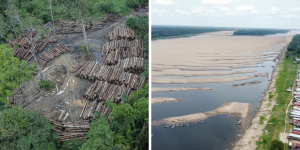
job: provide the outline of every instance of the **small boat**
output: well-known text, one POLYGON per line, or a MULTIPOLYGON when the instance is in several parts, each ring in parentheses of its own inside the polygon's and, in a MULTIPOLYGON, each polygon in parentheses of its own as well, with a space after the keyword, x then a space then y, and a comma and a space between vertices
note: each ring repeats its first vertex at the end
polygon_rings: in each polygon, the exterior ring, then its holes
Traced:
POLYGON ((200 122, 202 123, 200 124, 204 124, 205 122, 205 120, 204 120, 200 122))
POLYGON ((242 120, 244 119, 240 119, 237 123, 237 125, 240 125, 242 120))
POLYGON ((167 125, 169 126, 165 126, 165 128, 171 127, 171 125, 167 125))
POLYGON ((174 125, 171 127, 174 128, 176 126, 174 125))

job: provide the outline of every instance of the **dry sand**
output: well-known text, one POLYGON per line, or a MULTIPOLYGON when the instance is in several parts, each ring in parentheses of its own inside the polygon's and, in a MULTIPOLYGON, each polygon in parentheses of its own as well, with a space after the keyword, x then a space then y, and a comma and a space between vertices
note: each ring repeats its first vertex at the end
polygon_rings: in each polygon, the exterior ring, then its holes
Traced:
POLYGON ((261 74, 261 73, 259 74, 250 75, 246 76, 234 77, 214 78, 208 78, 196 79, 178 78, 152 78, 152 83, 159 84, 183 84, 200 83, 214 83, 227 82, 231 82, 243 80, 246 80, 257 77, 268 77, 268 75, 267 73, 261 74))
POLYGON ((237 116, 243 118, 242 125, 244 125, 247 120, 248 119, 252 109, 251 105, 248 103, 244 103, 232 102, 230 103, 224 104, 224 105, 214 110, 207 112, 203 113, 199 113, 182 116, 176 117, 171 117, 156 121, 152 121, 152 125, 157 126, 163 124, 172 124, 183 123, 196 122, 207 119, 208 118, 217 115, 221 114, 225 114, 237 116))
POLYGON ((239 74, 254 73, 257 71, 255 70, 238 71, 231 71, 215 72, 216 73, 210 72, 201 72, 189 71, 173 70, 165 70, 158 72, 154 72, 153 71, 152 76, 189 76, 187 77, 196 76, 219 76, 228 75, 239 74))
POLYGON ((154 92, 167 92, 182 91, 190 91, 205 90, 211 90, 213 89, 209 87, 205 88, 195 87, 197 88, 193 87, 189 88, 188 87, 184 87, 182 88, 151 88, 151 91, 154 92))
POLYGON ((161 103, 172 102, 187 101, 186 99, 178 98, 171 98, 162 97, 158 98, 151 98, 151 104, 156 104, 161 103))
MULTIPOLYGON (((153 76, 161 76, 172 75, 189 76, 212 75, 210 76, 221 75, 227 76, 225 75, 239 74, 244 73, 231 70, 234 68, 254 68, 258 63, 266 61, 273 61, 278 55, 283 47, 288 44, 292 37, 293 36, 229 36, 233 31, 223 31, 221 32, 207 33, 206 36, 201 37, 185 38, 172 39, 152 41, 152 72, 153 76), (186 71, 194 71, 194 73, 188 72, 186 71), (200 71, 207 71, 204 73, 200 71)), ((237 80, 249 79, 249 77, 245 77, 237 80)), ((194 83, 203 83, 207 81, 201 81, 199 82, 191 82, 194 83)), ((191 83, 189 80, 183 83, 191 83)), ((160 83, 159 79, 155 80, 160 83)))

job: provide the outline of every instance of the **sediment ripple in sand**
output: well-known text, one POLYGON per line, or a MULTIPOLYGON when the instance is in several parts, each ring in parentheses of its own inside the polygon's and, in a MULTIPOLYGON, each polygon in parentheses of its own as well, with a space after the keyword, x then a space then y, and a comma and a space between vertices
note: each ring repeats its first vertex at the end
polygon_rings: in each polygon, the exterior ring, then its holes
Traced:
POLYGON ((175 102, 184 101, 188 101, 186 99, 178 98, 172 98, 161 97, 157 98, 152 98, 151 100, 151 104, 165 103, 170 102, 175 102))
POLYGON ((249 116, 252 110, 252 108, 250 104, 248 103, 244 103, 232 102, 230 103, 224 104, 224 105, 214 110, 203 113, 199 113, 182 116, 175 117, 171 117, 155 121, 152 121, 152 125, 157 126, 163 124, 167 124, 171 125, 171 124, 195 122, 201 121, 213 116, 221 114, 225 114, 237 116, 243 118, 243 120, 242 124, 243 126, 248 118, 249 120, 249 116))
POLYGON ((161 71, 154 71, 152 72, 152 76, 185 76, 189 77, 196 76, 218 76, 229 75, 240 74, 253 73, 257 72, 256 70, 252 70, 238 71, 234 71, 212 72, 200 72, 190 71, 174 70, 165 70, 161 71))
POLYGON ((190 91, 205 90, 212 90, 212 88, 208 87, 204 88, 198 87, 193 87, 187 88, 189 87, 185 87, 181 88, 151 88, 151 91, 154 92, 169 92, 184 91, 190 91))
POLYGON ((159 84, 182 84, 199 83, 214 83, 227 82, 231 82, 243 80, 246 80, 257 77, 268 77, 268 74, 266 73, 260 73, 258 74, 250 75, 246 76, 234 77, 214 78, 207 79, 203 78, 199 79, 191 79, 179 78, 181 79, 173 78, 154 78, 152 79, 152 83, 159 84))

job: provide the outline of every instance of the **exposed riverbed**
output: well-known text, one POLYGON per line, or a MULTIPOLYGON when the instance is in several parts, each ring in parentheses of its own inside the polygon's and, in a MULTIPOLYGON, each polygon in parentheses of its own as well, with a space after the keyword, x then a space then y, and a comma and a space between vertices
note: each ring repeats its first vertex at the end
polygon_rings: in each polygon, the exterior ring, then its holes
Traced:
POLYGON ((152 124, 152 148, 156 150, 159 149, 201 149, 205 150, 210 149, 232 149, 232 145, 244 131, 242 127, 237 127, 236 123, 241 119, 241 116, 234 118, 227 115, 235 116, 230 111, 207 116, 225 104, 235 102, 251 105, 252 109, 242 126, 247 127, 258 108, 266 90, 270 82, 271 76, 278 61, 279 56, 291 39, 291 32, 285 36, 268 36, 262 37, 238 36, 234 36, 215 34, 211 34, 201 37, 186 38, 154 41, 152 44, 152 71, 154 75, 152 85, 153 88, 177 88, 210 87, 212 90, 152 92, 152 98, 166 97, 178 99, 179 98, 189 100, 187 101, 178 101, 175 103, 161 103, 152 105, 152 121, 157 124, 152 124), (178 119, 182 121, 186 117, 193 117, 201 115, 205 115, 205 122, 198 122, 190 118, 190 121, 195 121, 196 123, 177 127, 176 124, 183 124, 178 119), (171 123, 171 127, 165 128, 163 127, 171 123), (189 74, 192 70, 193 73, 189 74))

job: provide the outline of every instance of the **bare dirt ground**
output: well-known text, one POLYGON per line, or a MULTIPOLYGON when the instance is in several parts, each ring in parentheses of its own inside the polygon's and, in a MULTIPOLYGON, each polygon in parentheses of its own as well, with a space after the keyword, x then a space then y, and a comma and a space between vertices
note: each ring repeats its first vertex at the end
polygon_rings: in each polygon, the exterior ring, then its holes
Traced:
POLYGON ((182 116, 166 118, 161 120, 155 121, 152 122, 152 125, 157 126, 163 124, 173 125, 179 123, 177 124, 193 122, 198 122, 206 119, 213 116, 221 114, 226 114, 230 115, 237 116, 243 119, 242 124, 243 125, 245 125, 247 121, 252 110, 252 108, 250 104, 248 103, 242 103, 233 102, 225 104, 224 105, 214 110, 203 113, 199 113, 182 116))
POLYGON ((167 92, 182 91, 190 91, 205 90, 212 90, 212 88, 206 87, 208 88, 203 88, 199 87, 193 88, 183 87, 185 88, 151 88, 151 91, 154 92, 167 92))
POLYGON ((163 103, 172 102, 187 101, 186 99, 178 98, 170 98, 162 97, 160 98, 152 98, 151 100, 151 104, 156 104, 163 103))
MULTIPOLYGON (((83 95, 86 90, 93 82, 89 81, 85 79, 81 79, 75 76, 75 74, 71 72, 72 68, 78 65, 79 63, 89 61, 85 59, 85 55, 81 49, 84 44, 82 32, 75 34, 59 34, 54 37, 58 39, 58 43, 50 44, 43 50, 46 51, 58 44, 64 43, 71 49, 70 53, 63 54, 49 62, 43 69, 43 73, 46 79, 51 80, 55 85, 55 89, 52 91, 42 91, 37 98, 32 101, 25 109, 36 110, 40 110, 47 118, 51 119, 55 119, 67 121, 77 121, 82 119, 79 116, 85 102, 83 95)), ((107 19, 111 21, 108 21, 103 29, 95 29, 87 31, 88 42, 90 43, 90 51, 89 60, 97 61, 101 59, 101 55, 103 44, 107 43, 108 33, 117 27, 123 26, 126 19, 130 16, 139 16, 148 13, 148 7, 138 9, 133 13, 129 15, 122 17, 116 17, 112 16, 107 19)), ((29 82, 25 84, 33 85, 37 85, 40 78, 39 74, 35 76, 35 81, 29 82)), ((32 91, 29 88, 28 91, 32 91)))

